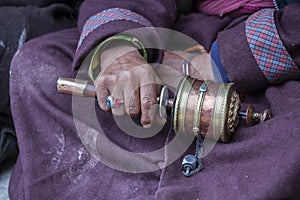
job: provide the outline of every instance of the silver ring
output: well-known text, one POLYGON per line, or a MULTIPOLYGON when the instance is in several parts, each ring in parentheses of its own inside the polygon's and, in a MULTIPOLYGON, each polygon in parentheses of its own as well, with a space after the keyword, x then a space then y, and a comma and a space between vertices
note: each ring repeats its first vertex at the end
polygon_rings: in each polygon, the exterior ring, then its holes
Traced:
POLYGON ((189 76, 189 62, 185 61, 182 63, 182 69, 183 75, 189 76))

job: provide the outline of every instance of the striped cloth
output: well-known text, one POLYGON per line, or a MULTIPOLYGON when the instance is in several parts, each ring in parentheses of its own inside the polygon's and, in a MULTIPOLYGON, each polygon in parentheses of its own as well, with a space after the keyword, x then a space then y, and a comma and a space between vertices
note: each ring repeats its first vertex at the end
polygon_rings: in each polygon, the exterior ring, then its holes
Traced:
POLYGON ((289 79, 295 79, 300 77, 300 72, 298 68, 287 51, 283 44, 277 31, 276 26, 274 20, 274 9, 264 9, 255 13, 248 18, 246 22, 246 37, 253 55, 260 69, 264 75, 271 84, 275 84, 283 82, 289 79))
POLYGON ((105 10, 104 10, 89 18, 86 22, 84 26, 79 40, 77 50, 81 46, 85 38, 92 32, 98 28, 104 25, 114 21, 129 21, 140 24, 141 25, 145 27, 147 27, 152 26, 151 21, 150 23, 147 19, 140 15, 136 13, 126 9, 118 8, 113 8, 105 10))

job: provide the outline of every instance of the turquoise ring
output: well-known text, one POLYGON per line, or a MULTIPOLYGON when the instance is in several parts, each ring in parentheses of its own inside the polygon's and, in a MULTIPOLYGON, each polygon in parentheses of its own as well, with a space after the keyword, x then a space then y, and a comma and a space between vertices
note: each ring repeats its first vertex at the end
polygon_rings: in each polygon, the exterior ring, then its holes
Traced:
POLYGON ((110 108, 116 108, 120 106, 120 105, 124 103, 124 101, 119 99, 114 99, 111 95, 107 97, 106 100, 106 105, 110 108))

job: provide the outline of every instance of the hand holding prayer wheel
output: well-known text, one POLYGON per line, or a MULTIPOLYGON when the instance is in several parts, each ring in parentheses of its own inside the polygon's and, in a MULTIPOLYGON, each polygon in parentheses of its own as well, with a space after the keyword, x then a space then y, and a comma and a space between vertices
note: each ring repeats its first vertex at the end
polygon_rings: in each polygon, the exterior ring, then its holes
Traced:
MULTIPOLYGON (((160 95, 157 99, 159 103, 159 114, 161 118, 167 118, 166 109, 171 109, 172 116, 173 128, 176 133, 182 132, 184 133, 197 135, 199 134, 203 137, 208 137, 223 142, 229 142, 233 133, 234 133, 241 117, 245 119, 248 125, 252 125, 257 122, 262 122, 269 119, 271 116, 268 110, 265 110, 261 113, 254 113, 254 107, 250 104, 246 112, 240 112, 240 101, 239 96, 235 90, 233 83, 217 83, 209 81, 202 81, 186 76, 178 84, 174 98, 170 99, 167 87, 162 88, 160 95)), ((68 79, 59 78, 57 82, 58 91, 64 93, 71 93, 82 96, 91 96, 95 97, 95 89, 91 83, 68 79)))
POLYGON ((114 42, 109 44, 109 48, 106 48, 101 54, 101 73, 98 74, 94 82, 98 103, 101 109, 105 111, 111 110, 114 115, 119 116, 123 115, 126 113, 131 116, 137 116, 141 113, 141 124, 145 127, 150 127, 153 120, 151 114, 153 105, 157 103, 156 97, 158 84, 156 84, 156 80, 152 68, 134 46, 126 42, 117 41, 114 46, 114 42))

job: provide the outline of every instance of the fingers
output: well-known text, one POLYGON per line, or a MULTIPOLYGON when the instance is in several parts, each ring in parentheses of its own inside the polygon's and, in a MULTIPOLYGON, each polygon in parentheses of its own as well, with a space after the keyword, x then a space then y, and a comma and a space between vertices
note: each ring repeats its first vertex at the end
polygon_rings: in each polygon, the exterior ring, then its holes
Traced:
POLYGON ((111 110, 114 115, 119 116, 124 115, 124 112, 125 113, 123 104, 124 102, 123 91, 121 88, 117 87, 114 86, 116 81, 115 82, 116 79, 114 77, 110 76, 100 76, 100 75, 96 78, 95 82, 96 92, 98 103, 101 109, 105 111, 107 111, 111 110))
POLYGON ((157 104, 156 84, 154 83, 150 83, 146 84, 142 84, 141 88, 140 89, 141 109, 141 123, 143 126, 143 127, 147 128, 151 127, 151 123, 152 123, 155 117, 156 110, 154 105, 157 104))
POLYGON ((97 77, 97 78, 94 83, 96 88, 96 94, 98 103, 101 109, 105 111, 109 111, 111 109, 107 106, 106 102, 106 99, 110 94, 107 88, 106 88, 104 79, 101 79, 101 77, 97 77))
POLYGON ((138 52, 132 52, 119 57, 99 74, 95 81, 96 90, 98 101, 100 108, 106 111, 111 110, 113 115, 120 116, 126 113, 132 116, 136 116, 141 115, 141 124, 146 127, 149 127, 154 120, 156 111, 155 107, 153 105, 157 104, 157 94, 156 79, 152 67, 148 65, 138 52), (116 99, 124 102, 116 106, 110 106, 115 104, 110 104, 111 100, 113 103, 116 99), (108 96, 112 96, 108 100, 107 99, 108 96))
POLYGON ((95 81, 97 97, 99 106, 102 110, 107 111, 111 110, 113 115, 117 116, 121 116, 125 114, 125 112, 131 116, 134 117, 141 115, 141 124, 146 128, 150 128, 152 123, 156 122, 157 106, 155 106, 157 103, 157 98, 159 91, 159 87, 155 82, 155 77, 153 74, 149 74, 142 81, 138 81, 133 78, 129 78, 123 79, 124 77, 120 79, 116 82, 111 79, 105 78, 97 78, 95 81), (115 106, 111 106, 111 109, 107 104, 108 96, 112 97, 108 100, 113 102, 118 101, 122 103, 115 106), (122 82, 124 84, 119 84, 122 82))
POLYGON ((126 104, 124 105, 125 107, 126 113, 132 117, 138 117, 141 111, 140 102, 140 93, 138 88, 136 88, 130 87, 129 89, 124 92, 124 96, 126 104))
POLYGON ((118 89, 115 90, 114 89, 111 95, 112 96, 114 105, 111 108, 112 114, 116 116, 121 116, 125 114, 124 105, 124 96, 122 90, 118 89))

